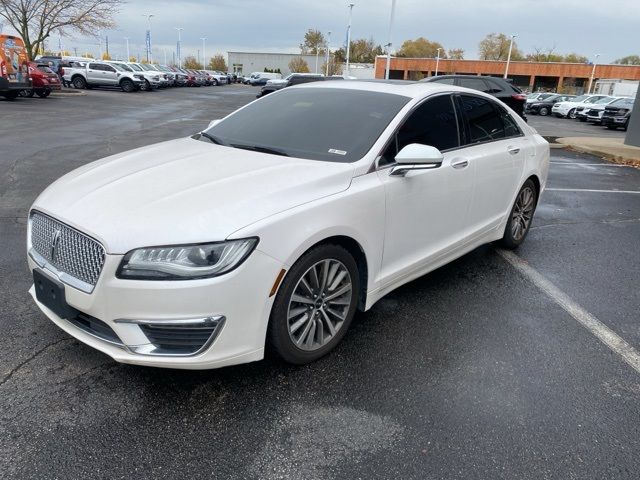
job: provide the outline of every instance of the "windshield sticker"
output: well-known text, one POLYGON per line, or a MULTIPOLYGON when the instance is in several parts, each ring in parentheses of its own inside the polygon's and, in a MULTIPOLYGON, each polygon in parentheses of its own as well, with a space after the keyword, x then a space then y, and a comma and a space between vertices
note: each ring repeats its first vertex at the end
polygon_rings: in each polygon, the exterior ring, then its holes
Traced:
POLYGON ((330 153, 344 156, 345 155, 347 154, 347 151, 335 149, 334 150, 333 148, 328 150, 328 153, 330 153))

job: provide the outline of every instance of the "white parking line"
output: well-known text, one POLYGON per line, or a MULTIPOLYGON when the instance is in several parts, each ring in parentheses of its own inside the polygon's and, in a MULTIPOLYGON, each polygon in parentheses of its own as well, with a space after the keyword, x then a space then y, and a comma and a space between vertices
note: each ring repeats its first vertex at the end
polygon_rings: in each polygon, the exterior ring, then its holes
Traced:
POLYGON ((509 250, 498 249, 497 253, 502 257, 525 277, 544 292, 584 327, 609 348, 617 354, 640 374, 640 354, 635 349, 608 327, 588 312, 526 262, 509 250))
POLYGON ((575 192, 580 192, 603 193, 615 193, 636 194, 640 194, 640 191, 620 190, 609 190, 587 189, 580 189, 558 188, 545 188, 545 191, 552 191, 575 192))
POLYGON ((570 162, 550 162, 550 164, 555 165, 575 165, 592 167, 596 166, 607 167, 617 167, 636 168, 629 165, 620 164, 604 163, 590 163, 570 162))

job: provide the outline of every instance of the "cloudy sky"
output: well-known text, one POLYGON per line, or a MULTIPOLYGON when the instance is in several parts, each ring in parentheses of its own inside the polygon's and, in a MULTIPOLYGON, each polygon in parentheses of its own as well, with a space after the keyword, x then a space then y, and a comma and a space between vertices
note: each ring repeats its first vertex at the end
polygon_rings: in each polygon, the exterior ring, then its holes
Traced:
MULTIPOLYGON (((557 53, 575 52, 591 57, 600 52, 599 63, 607 63, 626 55, 640 53, 640 0, 397 0, 396 18, 393 33, 393 41, 395 49, 405 40, 421 36, 440 42, 447 48, 461 48, 465 50, 465 58, 477 58, 477 43, 489 32, 517 34, 517 45, 526 53, 536 48, 554 48, 557 53)), ((202 44, 201 37, 207 37, 206 48, 207 57, 216 52, 225 53, 230 50, 296 52, 306 30, 313 27, 324 32, 331 31, 332 48, 337 48, 344 43, 348 14, 348 0, 198 0, 185 1, 151 0, 130 0, 117 17, 118 29, 101 33, 109 37, 110 53, 124 56, 124 37, 130 37, 131 55, 144 54, 145 14, 154 14, 151 23, 153 49, 156 59, 162 60, 165 52, 170 60, 175 48, 177 32, 173 27, 183 27, 182 37, 183 55, 195 54, 202 44)), ((391 0, 351 0, 355 5, 353 11, 352 38, 373 37, 379 44, 386 44, 387 40, 391 0)), ((65 48, 97 52, 96 40, 67 38, 62 40, 65 48)), ((57 48, 58 39, 54 38, 50 43, 52 49, 57 48)))

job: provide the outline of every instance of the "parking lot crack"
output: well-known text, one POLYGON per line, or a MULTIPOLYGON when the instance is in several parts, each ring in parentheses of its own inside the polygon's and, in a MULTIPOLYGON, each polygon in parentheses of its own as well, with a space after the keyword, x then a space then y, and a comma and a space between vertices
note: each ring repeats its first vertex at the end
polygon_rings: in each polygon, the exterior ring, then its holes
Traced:
POLYGON ((531 227, 531 230, 536 229, 559 226, 585 225, 610 224, 629 223, 631 224, 636 223, 640 223, 640 218, 633 218, 631 219, 609 220, 602 220, 579 222, 560 222, 534 226, 531 227))
POLYGON ((24 366, 40 355, 51 347, 63 342, 67 341, 74 340, 73 338, 62 338, 45 346, 38 350, 37 350, 23 361, 11 369, 4 377, 0 382, 0 387, 10 380, 12 376, 24 366))

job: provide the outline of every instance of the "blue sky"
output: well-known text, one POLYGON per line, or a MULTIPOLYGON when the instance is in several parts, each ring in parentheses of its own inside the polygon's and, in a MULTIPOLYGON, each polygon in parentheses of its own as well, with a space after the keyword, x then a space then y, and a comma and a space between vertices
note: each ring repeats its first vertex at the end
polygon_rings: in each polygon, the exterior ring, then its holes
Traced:
MULTIPOLYGON (((477 43, 489 32, 501 32, 518 35, 516 42, 525 53, 536 48, 554 48, 557 53, 575 52, 591 57, 600 52, 599 63, 607 63, 626 55, 640 53, 640 0, 448 0, 397 0, 396 19, 393 34, 393 43, 396 48, 405 40, 421 36, 440 42, 447 48, 461 48, 465 50, 465 58, 477 58, 477 43)), ((348 15, 347 1, 335 0, 202 0, 180 1, 154 0, 132 0, 125 5, 116 19, 118 28, 100 33, 102 37, 108 36, 112 55, 125 55, 124 37, 130 37, 131 54, 144 54, 146 21, 142 14, 152 14, 152 42, 156 59, 163 60, 165 51, 170 60, 175 48, 178 33, 173 27, 182 27, 183 57, 189 54, 195 55, 202 45, 201 37, 206 37, 206 56, 231 50, 296 52, 306 30, 314 27, 324 32, 331 30, 332 48, 338 48, 344 41, 348 15)), ((354 0, 352 38, 373 37, 380 45, 387 42, 388 28, 391 0, 354 0)), ((96 39, 68 37, 61 40, 66 49, 97 52, 96 39)), ((58 38, 50 40, 50 48, 57 49, 58 38)))

